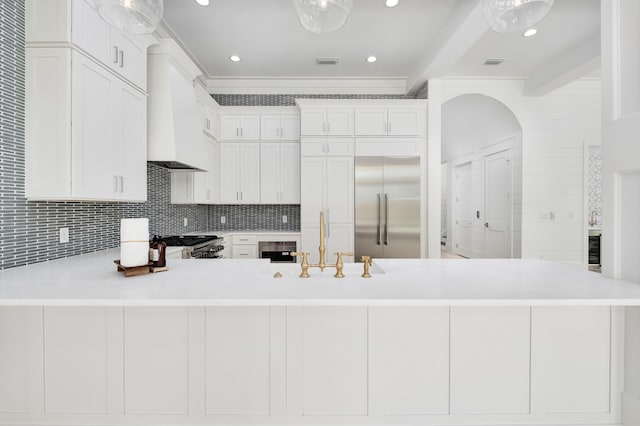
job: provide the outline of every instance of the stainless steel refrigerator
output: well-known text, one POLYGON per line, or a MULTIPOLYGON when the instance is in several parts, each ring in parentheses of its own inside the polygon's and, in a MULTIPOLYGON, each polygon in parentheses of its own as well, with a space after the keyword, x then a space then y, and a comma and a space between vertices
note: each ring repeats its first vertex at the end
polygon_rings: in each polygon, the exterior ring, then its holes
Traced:
POLYGON ((420 258, 420 161, 418 157, 355 157, 355 251, 356 261, 359 261, 361 256, 366 255, 375 258, 420 258))

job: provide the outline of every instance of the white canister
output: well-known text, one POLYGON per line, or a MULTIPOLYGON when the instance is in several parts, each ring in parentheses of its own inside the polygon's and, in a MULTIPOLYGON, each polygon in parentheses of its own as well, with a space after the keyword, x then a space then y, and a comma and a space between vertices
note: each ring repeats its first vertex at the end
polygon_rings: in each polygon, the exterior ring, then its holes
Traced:
POLYGON ((149 235, 148 218, 132 218, 121 220, 120 237, 121 243, 120 264, 125 267, 131 267, 148 265, 149 261, 149 243, 148 239, 149 235))

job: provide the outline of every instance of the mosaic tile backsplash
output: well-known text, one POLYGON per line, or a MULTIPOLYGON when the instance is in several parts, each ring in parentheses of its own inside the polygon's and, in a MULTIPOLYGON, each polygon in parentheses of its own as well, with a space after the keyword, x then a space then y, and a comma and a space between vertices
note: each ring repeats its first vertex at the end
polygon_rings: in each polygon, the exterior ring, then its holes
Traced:
POLYGON ((320 99, 415 99, 411 96, 399 95, 335 95, 327 94, 311 95, 307 94, 303 95, 275 94, 213 94, 211 95, 220 106, 295 106, 295 98, 320 99))
POLYGON ((596 222, 594 226, 602 226, 602 156, 599 148, 592 148, 589 154, 588 175, 588 212, 589 214, 588 221, 592 221, 592 215, 596 222))

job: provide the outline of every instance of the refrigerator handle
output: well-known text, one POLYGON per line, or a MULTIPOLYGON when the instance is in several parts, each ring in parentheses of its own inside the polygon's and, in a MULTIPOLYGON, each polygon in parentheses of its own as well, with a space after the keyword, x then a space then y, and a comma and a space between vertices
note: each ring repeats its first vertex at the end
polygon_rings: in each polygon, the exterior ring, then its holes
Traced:
POLYGON ((381 208, 381 195, 379 192, 377 195, 377 222, 376 237, 376 241, 377 245, 381 245, 381 215, 382 217, 381 208))
POLYGON ((389 197, 387 193, 385 193, 385 213, 384 234, 384 245, 388 245, 388 232, 389 212, 389 197))

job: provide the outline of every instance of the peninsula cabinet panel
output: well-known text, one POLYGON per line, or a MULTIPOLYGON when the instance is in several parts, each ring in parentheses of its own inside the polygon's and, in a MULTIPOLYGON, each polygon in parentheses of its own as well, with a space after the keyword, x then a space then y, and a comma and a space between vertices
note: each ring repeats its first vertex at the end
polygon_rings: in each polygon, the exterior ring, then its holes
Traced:
POLYGON ((365 420, 368 413, 368 340, 367 307, 305 307, 305 308, 287 308, 287 351, 287 398, 288 422, 293 424, 319 422, 325 424, 340 422, 344 425, 365 420))
POLYGON ((256 307, 210 307, 206 309, 205 340, 205 414, 219 421, 229 422, 228 417, 245 422, 269 422, 269 418, 280 422, 284 421, 285 363, 285 335, 284 308, 256 307))
POLYGON ((188 308, 180 307, 173 308, 169 307, 126 307, 124 313, 124 415, 158 414, 167 415, 185 415, 189 413, 189 321, 188 308))
POLYGON ((109 350, 108 309, 103 307, 44 307, 44 414, 106 414, 108 410, 109 376, 109 350))
POLYGON ((28 413, 29 350, 33 350, 29 345, 28 318, 28 307, 1 307, 0 312, 0 414, 19 413, 28 413))
POLYGON ((393 420, 399 423, 407 416, 428 416, 449 414, 449 307, 371 307, 370 313, 371 395, 373 415, 380 418, 392 416, 402 416, 393 420))
POLYGON ((590 419, 597 413, 607 414, 612 410, 610 403, 610 372, 615 370, 611 368, 610 346, 611 334, 611 309, 607 307, 533 307, 532 312, 532 402, 534 411, 546 414, 588 414, 590 419))
POLYGON ((526 414, 530 412, 529 402, 530 331, 530 307, 497 307, 489 309, 482 307, 451 307, 451 413, 455 415, 526 414))

